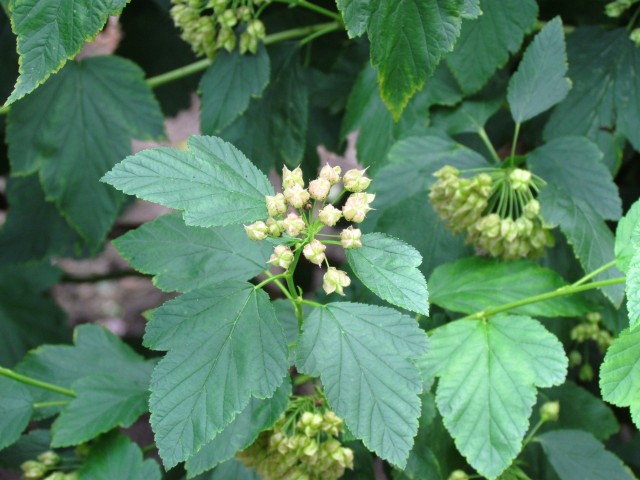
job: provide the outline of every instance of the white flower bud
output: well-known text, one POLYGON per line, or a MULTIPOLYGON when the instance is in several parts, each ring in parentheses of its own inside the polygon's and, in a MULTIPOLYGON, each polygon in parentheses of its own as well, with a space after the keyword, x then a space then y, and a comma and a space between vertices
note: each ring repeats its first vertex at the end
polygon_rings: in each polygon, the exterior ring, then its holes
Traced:
POLYGON ((335 185, 340 181, 341 167, 339 166, 331 167, 327 162, 322 168, 320 172, 319 177, 324 179, 328 181, 331 185, 335 185))
POLYGON ((347 200, 342 210, 346 220, 358 223, 362 222, 365 218, 366 214, 372 209, 368 205, 375 199, 375 194, 359 193, 353 193, 347 200))
POLYGON ((328 195, 331 188, 331 185, 329 181, 323 178, 318 178, 318 179, 311 181, 309 185, 309 191, 311 198, 316 200, 321 201, 325 200, 328 195))
POLYGON ((293 253, 289 247, 285 245, 277 245, 268 262, 276 266, 284 269, 288 269, 292 262, 294 257, 293 253))
POLYGON ((280 227, 280 222, 276 221, 275 219, 271 217, 267 219, 266 223, 268 231, 268 235, 275 238, 281 236, 283 230, 281 226, 280 227))
POLYGON ((338 270, 334 267, 329 267, 328 271, 324 274, 323 281, 323 287, 324 291, 328 294, 335 292, 343 297, 344 295, 343 287, 347 287, 352 283, 346 272, 338 270))
POLYGON ((282 193, 279 193, 274 196, 266 196, 266 204, 269 216, 274 217, 285 214, 287 210, 286 200, 282 193))
POLYGON ((293 237, 297 237, 300 233, 305 227, 305 223, 300 217, 300 216, 294 213, 289 213, 285 218, 280 224, 284 230, 287 234, 293 237))
POLYGON ((351 226, 342 231, 340 235, 341 243, 344 249, 353 249, 362 247, 361 237, 362 233, 360 229, 355 229, 351 226))
POLYGON ((309 201, 310 195, 308 191, 298 184, 294 184, 284 190, 284 196, 289 203, 295 208, 299 209, 303 207, 309 201))
POLYGON ((268 228, 264 221, 259 221, 247 226, 246 224, 244 227, 246 232, 248 236, 251 240, 258 241, 264 240, 267 236, 268 232, 268 228))
POLYGON ((283 188, 289 188, 295 185, 299 185, 300 187, 304 187, 304 181, 302 177, 302 170, 298 167, 291 171, 284 165, 282 174, 283 182, 283 188))
POLYGON ((531 172, 521 169, 515 169, 510 173, 509 177, 511 181, 511 185, 514 190, 524 191, 522 192, 528 191, 531 181, 531 172))
POLYGON ((343 178, 344 186, 347 191, 354 192, 361 192, 365 190, 370 185, 371 181, 368 177, 364 176, 365 170, 361 170, 353 169, 346 172, 343 178))
POLYGON ((335 226, 342 216, 342 212, 334 206, 329 204, 320 210, 318 217, 323 224, 327 226, 335 226))
POLYGON ((324 250, 326 250, 326 246, 316 239, 305 246, 303 250, 303 255, 312 263, 317 265, 321 265, 325 258, 324 250))

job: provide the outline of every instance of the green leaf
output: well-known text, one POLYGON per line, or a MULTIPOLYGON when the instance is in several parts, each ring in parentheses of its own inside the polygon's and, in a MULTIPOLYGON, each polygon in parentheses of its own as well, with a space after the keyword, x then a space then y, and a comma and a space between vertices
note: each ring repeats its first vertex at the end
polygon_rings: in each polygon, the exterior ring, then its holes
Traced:
POLYGON ((627 274, 626 289, 627 303, 627 307, 629 319, 629 324, 631 328, 635 328, 640 322, 640 249, 630 262, 627 274))
POLYGON ((270 59, 262 43, 255 55, 242 55, 235 49, 231 54, 224 50, 218 53, 213 64, 205 73, 200 81, 201 101, 201 131, 206 134, 217 134, 231 123, 248 108, 250 100, 260 96, 269 82, 270 66, 270 59))
POLYGON ((317 309, 305 320, 302 334, 298 341, 296 365, 301 372, 321 378, 329 404, 336 414, 343 418, 350 431, 381 457, 402 468, 405 464, 418 428, 418 418, 420 414, 420 401, 418 395, 423 387, 416 368, 410 359, 426 352, 426 336, 414 319, 388 308, 349 303, 333 303, 317 309))
POLYGON ((547 110, 564 99, 571 88, 571 81, 565 77, 568 68, 567 64, 566 49, 562 23, 558 16, 547 24, 536 36, 527 49, 519 66, 509 82, 508 91, 508 100, 513 118, 518 124, 530 119, 547 110))
POLYGON ((103 56, 70 63, 44 86, 28 97, 12 106, 8 119, 7 139, 13 175, 27 175, 37 171, 47 200, 53 202, 72 227, 95 248, 102 243, 121 207, 124 197, 110 187, 97 183, 101 176, 131 152, 131 138, 148 139, 162 137, 164 129, 162 115, 150 89, 145 83, 143 71, 130 61, 114 56, 103 56))
POLYGON ((575 85, 565 100, 554 110, 544 132, 547 138, 568 135, 586 135, 595 141, 603 134, 603 130, 610 130, 623 135, 631 142, 636 150, 640 150, 640 97, 634 93, 640 89, 640 51, 629 38, 629 33, 625 28, 609 29, 598 27, 579 27, 568 38, 569 75, 575 85))
POLYGON ((480 4, 480 0, 464 0, 462 5, 461 16, 466 19, 475 19, 483 14, 480 4))
POLYGON ((16 470, 20 470, 20 465, 26 461, 35 459, 41 453, 50 449, 50 432, 47 430, 32 430, 24 435, 15 443, 0 452, 0 467, 4 467, 16 470))
POLYGON ((565 192, 569 196, 577 202, 582 202, 590 206, 598 215, 607 220, 618 220, 622 214, 622 205, 618 190, 607 167, 602 162, 602 154, 596 145, 585 137, 562 137, 553 140, 531 152, 528 156, 528 163, 533 172, 554 187, 565 192))
POLYGON ((81 444, 98 436, 116 427, 129 427, 143 414, 147 411, 150 371, 145 381, 138 378, 130 378, 125 375, 104 374, 84 377, 73 384, 73 389, 77 395, 54 422, 52 428, 53 439, 52 446, 57 447, 64 447, 81 444))
POLYGON ((399 240, 380 233, 373 233, 362 236, 362 247, 357 249, 346 249, 346 253, 349 264, 356 275, 371 291, 387 302, 405 309, 428 316, 428 293, 426 280, 418 268, 422 262, 421 254, 411 246, 399 240))
MULTIPOLYGON (((475 312, 521 300, 528 297, 550 292, 568 284, 555 271, 544 268, 531 261, 523 260, 509 262, 479 257, 470 257, 437 267, 429 279, 431 302, 448 310, 470 314, 475 312)), ((580 295, 572 295, 516 307, 510 310, 513 313, 535 316, 558 317, 569 317, 578 316, 589 311, 593 307, 580 295)))
POLYGON ((270 399, 264 399, 252 398, 246 408, 226 427, 186 462, 186 468, 190 477, 211 469, 217 465, 234 457, 235 453, 246 448, 254 442, 261 431, 271 428, 283 412, 288 404, 291 391, 291 382, 287 378, 270 399))
POLYGON ((446 427, 453 437, 459 450, 480 474, 492 479, 496 477, 510 465, 522 447, 522 440, 528 428, 528 420, 536 400, 536 387, 548 387, 562 383, 566 375, 568 362, 561 343, 538 322, 527 316, 498 315, 487 321, 456 321, 436 329, 430 339, 431 350, 420 360, 420 366, 425 375, 440 376, 436 394, 436 401, 446 427))
POLYGON ((193 136, 189 139, 187 152, 163 147, 143 151, 122 161, 103 177, 103 181, 129 194, 176 209, 182 210, 186 224, 196 226, 220 226, 250 222, 267 217, 265 195, 273 195, 273 187, 265 176, 234 146, 216 137, 193 136))
POLYGON ((349 38, 355 38, 364 34, 371 14, 371 6, 369 0, 336 0, 336 4, 342 15, 348 34, 349 38))
POLYGON ((485 101, 475 101, 471 100, 465 101, 451 110, 451 111, 434 114, 432 119, 434 128, 442 129, 450 135, 456 135, 462 133, 476 133, 481 132, 487 122, 500 108, 502 103, 502 99, 496 99, 485 101))
POLYGON ((275 316, 267 294, 249 283, 229 281, 222 285, 189 292, 171 301, 154 311, 145 336, 145 344, 155 349, 169 351, 154 370, 151 385, 151 423, 163 463, 169 468, 190 457, 223 430, 247 405, 251 397, 266 398, 271 397, 288 371, 287 346, 282 329, 275 316))
POLYGON ((538 6, 534 0, 480 0, 480 8, 483 14, 474 20, 463 22, 460 37, 456 43, 454 51, 446 57, 446 61, 461 87, 466 94, 474 93, 481 89, 489 80, 497 69, 501 67, 507 62, 509 55, 518 51, 526 34, 533 28, 538 14, 538 6))
POLYGON ((0 390, 2 394, 0 398, 0 451, 16 442, 28 425, 32 414, 32 404, 33 400, 29 391, 25 386, 13 380, 4 377, 0 377, 0 390))
POLYGON ((609 451, 589 433, 578 430, 558 430, 545 433, 536 437, 550 462, 561 480, 605 479, 610 480, 631 480, 636 477, 625 466, 622 461, 609 451))
POLYGON ((640 329, 631 330, 627 329, 622 331, 617 339, 615 339, 607 351, 605 358, 600 370, 600 386, 602 398, 606 401, 620 407, 630 407, 632 419, 636 426, 640 428, 640 329))
POLYGON ((171 214, 162 216, 124 235, 113 242, 120 254, 137 270, 147 274, 155 275, 153 284, 165 291, 177 291, 184 292, 230 280, 248 280, 264 270, 272 248, 269 244, 252 241, 248 238, 242 226, 234 226, 207 228, 187 226, 178 214, 171 214))
POLYGON ((205 473, 194 478, 194 480, 228 480, 232 479, 237 480, 261 480, 257 473, 253 469, 245 467, 242 463, 234 458, 232 458, 215 468, 213 471, 205 473))
POLYGON ((368 27, 368 34, 371 44, 371 64, 377 68, 381 97, 397 121, 413 95, 423 87, 428 76, 432 74, 444 53, 451 51, 460 32, 461 23, 461 0, 399 0, 392 2, 384 0, 373 0, 371 7, 371 15, 368 27))
POLYGON ((162 478, 159 466, 153 459, 144 459, 143 454, 139 447, 128 438, 116 431, 102 438, 95 444, 91 446, 90 452, 82 467, 78 472, 80 480, 111 480, 115 479, 124 480, 158 480, 162 478))
POLYGON ((11 7, 11 18, 13 29, 18 38, 17 49, 20 56, 19 78, 7 102, 10 104, 30 93, 54 73, 61 69, 68 59, 73 58, 81 49, 85 41, 90 40, 98 34, 105 24, 109 16, 119 14, 126 4, 128 0, 13 0, 11 7))
POLYGON ((634 203, 618 224, 615 236, 615 254, 618 268, 627 275, 632 258, 640 253, 640 200, 634 203))

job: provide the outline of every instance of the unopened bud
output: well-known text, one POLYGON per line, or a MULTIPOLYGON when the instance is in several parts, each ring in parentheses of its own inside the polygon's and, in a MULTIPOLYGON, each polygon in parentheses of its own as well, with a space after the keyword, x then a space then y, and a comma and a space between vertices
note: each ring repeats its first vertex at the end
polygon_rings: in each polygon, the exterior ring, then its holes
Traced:
POLYGON ((293 253, 289 247, 285 245, 277 245, 268 262, 276 266, 284 269, 288 269, 292 262, 294 257, 293 253))
POLYGON ((321 201, 325 200, 328 195, 331 188, 331 185, 329 181, 321 177, 317 179, 310 182, 309 187, 309 191, 311 198, 316 200, 321 201))
POLYGON ((352 222, 359 223, 364 220, 366 215, 371 209, 369 205, 375 198, 375 194, 359 193, 354 193, 350 195, 342 209, 345 219, 352 222))
POLYGON ((548 401, 543 404, 540 409, 540 416, 541 420, 545 422, 552 421, 557 421, 559 417, 560 409, 560 403, 557 401, 548 401))
POLYGON ((250 239, 256 241, 260 241, 264 240, 267 236, 268 232, 268 228, 264 221, 258 221, 250 225, 245 225, 244 227, 247 234, 250 239))
POLYGON ((66 474, 62 472, 55 472, 51 474, 44 478, 44 480, 66 480, 66 474))
POLYGON ((634 28, 629 35, 630 40, 637 46, 640 46, 640 28, 634 28))
POLYGON ((266 223, 268 230, 268 235, 275 238, 279 237, 282 233, 282 227, 280 226, 280 222, 271 217, 267 219, 266 223))
POLYGON ((247 32, 252 38, 256 39, 264 39, 266 35, 266 30, 264 25, 259 19, 254 19, 248 23, 247 28, 247 32))
POLYGON ((509 177, 511 181, 511 185, 513 189, 524 192, 529 190, 531 179, 531 172, 521 169, 516 168, 510 173, 509 177))
POLYGON ((351 226, 342 231, 340 235, 341 241, 343 248, 348 249, 353 249, 362 247, 361 237, 362 233, 360 229, 355 229, 351 226))
POLYGON ((226 9, 222 14, 218 16, 218 22, 222 25, 228 28, 233 28, 237 23, 236 12, 231 9, 226 9))
POLYGON ((304 181, 302 175, 302 171, 300 167, 298 167, 291 171, 285 166, 283 167, 282 176, 283 188, 289 188, 295 185, 300 185, 298 186, 304 187, 304 181))
POLYGON ((352 283, 346 272, 338 270, 334 267, 329 267, 328 271, 324 274, 323 281, 323 287, 324 291, 328 294, 335 292, 343 297, 344 295, 343 287, 347 287, 352 283))
POLYGON ((309 200, 310 196, 308 191, 298 184, 295 184, 290 187, 285 188, 284 192, 284 196, 289 203, 291 205, 295 208, 300 209, 304 207, 309 200))
POLYGON ((60 456, 55 452, 50 450, 45 452, 44 452, 37 457, 38 461, 45 465, 45 466, 50 467, 57 465, 60 461, 60 456))
POLYGON ((335 226, 342 216, 342 212, 338 209, 332 205, 327 205, 321 209, 318 216, 320 220, 324 225, 329 226, 335 226))
POLYGON ((274 196, 266 196, 266 204, 269 216, 274 217, 285 214, 287 210, 286 200, 282 193, 279 193, 274 196))
POLYGON ((367 189, 371 182, 371 180, 364 175, 365 170, 352 169, 346 172, 343 179, 344 186, 347 191, 354 192, 361 192, 367 189))
POLYGON ((572 368, 573 367, 580 365, 582 362, 582 356, 580 352, 576 350, 572 350, 569 354, 569 364, 572 368))
POLYGON ((76 472, 71 472, 66 474, 65 473, 64 480, 78 480, 78 473, 76 472))
POLYGON ((595 324, 599 323, 602 319, 602 315, 600 313, 596 312, 588 312, 585 317, 588 322, 591 323, 595 324))
POLYGON ((328 181, 331 185, 335 185, 340 181, 341 167, 339 166, 331 167, 327 162, 322 168, 320 172, 319 177, 324 179, 328 181))
POLYGON ((289 213, 281 223, 281 225, 287 234, 293 237, 297 237, 300 233, 305 227, 305 223, 300 217, 300 216, 294 213, 289 213))
POLYGON ((462 470, 455 470, 449 475, 448 480, 469 480, 469 475, 468 477, 467 473, 462 470))
POLYGON ((32 480, 40 479, 46 474, 47 468, 43 463, 34 460, 30 460, 21 464, 21 469, 23 472, 22 478, 32 480))
POLYGON ((321 265, 325 258, 324 250, 326 250, 326 246, 316 239, 305 246, 303 250, 303 255, 312 263, 317 265, 321 265))
POLYGON ((578 375, 580 380, 587 382, 588 382, 592 380, 594 375, 593 373, 593 369, 589 363, 584 363, 580 369, 578 375))
POLYGON ((605 6, 605 11, 606 15, 612 18, 618 18, 629 8, 630 4, 628 1, 615 1, 610 3, 605 6))
POLYGON ((538 200, 532 199, 525 205, 523 209, 523 213, 525 217, 532 220, 537 217, 540 213, 540 204, 538 200))

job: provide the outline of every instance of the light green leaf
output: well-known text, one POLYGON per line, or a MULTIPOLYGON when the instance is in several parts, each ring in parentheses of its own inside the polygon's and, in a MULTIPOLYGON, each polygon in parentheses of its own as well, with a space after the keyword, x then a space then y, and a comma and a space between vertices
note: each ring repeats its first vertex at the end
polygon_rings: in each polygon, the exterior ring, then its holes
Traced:
POLYGON ((368 27, 368 34, 371 44, 371 63, 377 68, 381 97, 397 121, 413 95, 423 87, 428 76, 434 72, 443 54, 451 50, 460 32, 461 20, 461 0, 399 0, 391 2, 384 0, 373 0, 371 7, 371 15, 368 27))
POLYGON ((528 163, 533 172, 539 176, 547 183, 563 191, 577 202, 583 202, 589 205, 598 215, 607 220, 618 220, 622 214, 622 205, 618 190, 607 167, 602 162, 602 154, 596 145, 585 137, 562 137, 553 140, 531 152, 528 157, 528 163))
POLYGON ((509 83, 507 96, 513 118, 516 123, 521 123, 534 117, 550 108, 564 99, 571 88, 571 81, 565 77, 568 68, 567 64, 566 49, 562 24, 560 18, 556 17, 547 24, 536 36, 525 52, 521 62, 509 83))
POLYGON ((640 322, 640 249, 630 262, 627 274, 626 289, 625 288, 627 299, 627 307, 629 319, 629 324, 631 328, 635 328, 640 322))
POLYGON ((536 400, 536 387, 548 387, 562 383, 566 375, 568 362, 561 343, 538 322, 526 316, 499 315, 487 321, 456 321, 436 329, 430 340, 431 349, 420 361, 421 370, 427 375, 440 377, 436 393, 436 401, 445 425, 455 440, 458 449, 479 473, 491 479, 495 478, 509 466, 522 448, 522 440, 527 430, 532 408, 536 400))
POLYGON ((187 152, 164 147, 143 151, 127 158, 114 167, 102 180, 125 192, 153 202, 184 211, 183 215, 187 225, 207 227, 246 223, 267 217, 265 195, 273 195, 273 187, 265 176, 234 146, 216 137, 193 136, 189 139, 187 152))
POLYGON ((393 464, 402 468, 406 463, 418 426, 418 418, 420 414, 420 401, 418 395, 423 387, 416 368, 410 359, 426 352, 426 336, 414 319, 388 308, 349 303, 333 303, 317 309, 305 320, 302 334, 299 338, 296 365, 301 372, 321 378, 329 404, 336 414, 343 418, 350 431, 370 449, 393 464))
POLYGON ((362 248, 345 250, 349 264, 356 276, 374 293, 384 300, 392 304, 417 313, 428 315, 428 294, 426 280, 418 268, 422 262, 421 254, 411 246, 399 240, 380 233, 373 233, 362 236, 362 248))
POLYGON ((636 426, 640 428, 640 329, 631 330, 627 329, 622 331, 617 339, 615 339, 607 351, 605 358, 600 370, 600 386, 602 398, 606 401, 620 407, 630 407, 632 419, 636 426))
POLYGON ((147 411, 150 371, 148 376, 145 382, 138 378, 130 378, 125 375, 104 374, 84 377, 73 384, 73 389, 77 395, 58 417, 52 425, 52 447, 66 447, 80 444, 92 439, 116 427, 129 427, 143 414, 147 411))
POLYGON ((628 270, 633 257, 640 254, 640 200, 637 200, 631 207, 618 224, 615 236, 615 254, 618 268, 623 272, 628 274, 628 270))
POLYGON ((465 93, 469 94, 477 92, 487 83, 497 69, 501 67, 507 62, 510 53, 518 52, 525 34, 533 28, 538 14, 538 6, 534 0, 481 0, 479 8, 483 14, 474 20, 463 22, 460 37, 456 43, 454 51, 446 57, 447 63, 465 93))
MULTIPOLYGON (((95 248, 101 244, 119 212, 124 197, 110 187, 97 183, 101 176, 131 152, 131 138, 148 139, 161 137, 164 131, 163 117, 150 89, 145 83, 143 71, 132 62, 115 56, 90 57, 80 62, 71 62, 45 85, 28 97, 12 106, 8 119, 7 139, 13 175, 27 175, 37 171, 47 200, 53 202, 72 227, 95 248)), ((60 3, 42 1, 39 3, 60 3)))
POLYGON ((151 423, 163 463, 169 468, 189 458, 221 431, 247 406, 251 397, 266 398, 272 396, 288 371, 287 346, 282 329, 275 316, 267 294, 249 283, 229 281, 222 285, 189 292, 171 301, 154 311, 145 336, 145 344, 155 349, 169 351, 154 370, 151 383, 151 423))
POLYGON ((271 398, 265 399, 252 398, 246 408, 226 427, 198 452, 186 461, 186 468, 190 477, 211 469, 217 465, 230 459, 239 451, 251 445, 256 439, 261 431, 271 428, 278 419, 288 404, 291 391, 291 382, 286 379, 271 398))
POLYGON ((255 55, 240 55, 239 50, 234 50, 231 54, 222 49, 216 56, 214 63, 205 73, 200 81, 201 101, 201 131, 205 134, 217 134, 232 122, 248 108, 250 100, 260 96, 269 82, 270 66, 270 59, 262 43, 255 55))
POLYGON ((18 38, 17 49, 20 56, 20 76, 12 93, 6 103, 10 104, 30 93, 78 53, 85 42, 96 36, 104 26, 109 16, 119 14, 126 4, 128 0, 13 0, 11 4, 11 18, 13 29, 18 38))
POLYGON ((617 480, 631 480, 635 478, 618 457, 605 449, 603 445, 590 434, 579 430, 557 430, 538 435, 537 439, 551 464, 561 480, 594 480, 598 479, 617 480))
MULTIPOLYGON (((485 309, 510 303, 532 296, 550 292, 568 284, 555 271, 544 268, 529 260, 521 260, 509 262, 479 257, 470 257, 437 267, 429 279, 431 302, 448 310, 470 314, 485 309)), ((551 317, 576 316, 589 312, 592 306, 580 295, 572 295, 512 308, 511 312, 526 315, 551 317)))
POLYGON ((0 451, 17 441, 28 425, 31 418, 33 400, 28 389, 22 384, 4 377, 0 377, 0 420, 0 451))
POLYGON ((369 0, 336 0, 336 4, 342 15, 346 26, 349 38, 355 38, 364 34, 371 14, 371 5, 369 0))
POLYGON ((178 214, 170 214, 159 218, 127 233, 113 242, 120 254, 137 270, 147 274, 155 275, 153 284, 165 291, 177 291, 184 292, 229 280, 248 280, 264 270, 272 248, 269 244, 252 241, 248 238, 242 226, 233 226, 209 228, 187 226, 178 214))
POLYGON ((480 4, 480 0, 464 0, 462 5, 461 16, 466 19, 474 19, 478 17, 483 14, 480 4))
POLYGON ((144 459, 143 454, 139 447, 128 438, 116 431, 102 438, 92 446, 89 454, 78 473, 80 480, 138 480, 142 479, 149 480, 160 480, 162 476, 158 464, 152 459, 144 459))

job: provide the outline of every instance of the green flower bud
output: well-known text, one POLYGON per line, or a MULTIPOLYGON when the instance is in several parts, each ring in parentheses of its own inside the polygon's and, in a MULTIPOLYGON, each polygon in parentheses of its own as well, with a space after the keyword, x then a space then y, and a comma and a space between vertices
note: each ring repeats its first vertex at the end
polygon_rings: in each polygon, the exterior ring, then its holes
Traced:
POLYGON ((585 315, 586 320, 590 323, 597 324, 602 321, 602 316, 600 313, 596 312, 590 312, 585 315))
POLYGON ((364 220, 366 215, 371 209, 369 205, 375 198, 375 194, 359 193, 354 193, 350 195, 342 209, 343 214, 346 220, 351 221, 356 223, 360 223, 364 220))
POLYGON ((266 196, 266 204, 269 216, 274 217, 279 216, 285 214, 287 210, 286 199, 282 193, 279 193, 274 196, 266 196))
POLYGON ((266 30, 264 25, 259 19, 254 19, 248 23, 247 30, 248 35, 257 41, 266 37, 266 30))
POLYGON ((264 240, 267 236, 268 232, 268 228, 264 221, 258 221, 250 225, 245 225, 244 227, 247 234, 250 239, 256 241, 260 241, 264 240))
POLYGON ((516 168, 509 173, 509 178, 511 182, 511 187, 515 190, 523 192, 527 192, 530 190, 531 180, 531 172, 522 169, 516 168))
POLYGON ((280 237, 282 234, 283 230, 281 226, 281 222, 274 219, 274 218, 271 217, 267 219, 266 223, 268 230, 268 235, 275 238, 280 237))
POLYGON ((235 10, 228 9, 218 16, 217 20, 221 25, 230 29, 234 27, 237 23, 237 19, 235 10))
POLYGON ((572 350, 569 354, 569 364, 572 368, 573 367, 580 365, 582 362, 582 356, 580 352, 576 350, 572 350))
POLYGON ((319 218, 322 223, 327 226, 335 226, 342 216, 342 211, 330 204, 321 209, 318 215, 319 218))
POLYGON ((294 213, 289 213, 281 223, 281 226, 287 234, 293 237, 297 237, 302 231, 305 227, 305 223, 300 217, 300 216, 294 213))
POLYGON ((584 363, 580 369, 578 375, 580 380, 587 382, 588 382, 592 380, 594 375, 593 370, 590 364, 588 363, 584 363))
POLYGON ((324 250, 326 250, 326 246, 316 239, 315 239, 303 248, 303 254, 310 262, 320 266, 324 262, 325 258, 324 250))
POLYGON ((351 226, 346 229, 342 230, 340 236, 342 247, 345 249, 352 249, 361 248, 362 244, 361 239, 362 233, 360 229, 355 229, 351 226))
POLYGON ((469 475, 468 477, 467 473, 462 470, 455 470, 449 475, 448 480, 469 480, 469 475))
POLYGON ((223 28, 218 32, 217 43, 217 48, 224 48, 226 51, 231 52, 234 50, 236 43, 236 36, 230 28, 223 28))
POLYGON ((23 472, 22 478, 26 480, 39 480, 45 475, 47 471, 47 467, 42 463, 34 460, 30 460, 21 464, 21 469, 23 472))
POLYGON ((634 28, 629 35, 630 40, 635 43, 636 46, 640 46, 640 28, 634 28))
POLYGON ((559 417, 560 409, 560 403, 557 401, 550 401, 543 404, 540 409, 540 417, 542 421, 546 422, 553 421, 557 421, 559 417))
POLYGON ((295 185, 300 185, 298 186, 304 187, 304 181, 302 175, 302 171, 300 167, 298 167, 291 171, 284 165, 282 173, 282 180, 283 188, 289 188, 295 185))
POLYGON ((50 450, 38 455, 37 460, 46 466, 51 467, 57 465, 60 461, 60 456, 55 452, 50 450))
POLYGON ((361 192, 367 189, 371 182, 371 179, 370 179, 364 175, 366 170, 351 169, 344 174, 343 181, 344 187, 347 191, 352 192, 361 192))
POLYGON ((623 1, 615 1, 610 3, 605 6, 605 11, 606 15, 613 18, 617 18, 621 16, 629 7, 629 2, 623 1))
POLYGON ((339 166, 331 167, 327 162, 322 168, 319 175, 319 178, 322 178, 328 181, 331 185, 335 185, 340 181, 341 167, 339 166))
POLYGON ((251 17, 252 13, 250 8, 246 6, 242 6, 237 9, 236 13, 237 19, 238 17, 241 21, 246 22, 251 19, 251 17))
POLYGON ((283 269, 287 270, 293 261, 294 255, 290 248, 285 245, 277 245, 274 250, 268 262, 283 269))
POLYGON ((346 272, 338 270, 334 267, 329 267, 328 271, 324 274, 323 281, 323 287, 324 291, 328 294, 335 292, 343 297, 344 295, 343 287, 347 287, 350 285, 351 281, 346 272))

